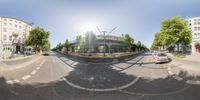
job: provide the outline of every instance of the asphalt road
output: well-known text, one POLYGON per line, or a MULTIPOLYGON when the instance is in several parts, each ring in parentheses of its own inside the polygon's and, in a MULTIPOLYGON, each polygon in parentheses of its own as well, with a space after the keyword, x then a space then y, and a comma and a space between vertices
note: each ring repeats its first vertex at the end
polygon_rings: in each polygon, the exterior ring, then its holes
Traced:
POLYGON ((0 100, 200 100, 200 85, 190 84, 186 82, 187 78, 180 80, 176 79, 168 73, 168 67, 171 67, 170 63, 154 64, 154 61, 151 55, 147 53, 142 54, 129 60, 117 63, 89 63, 81 61, 77 59, 74 60, 69 58, 64 55, 52 52, 50 56, 45 56, 41 58, 34 63, 26 67, 20 69, 5 71, 0 72, 1 77, 0 80, 0 100))

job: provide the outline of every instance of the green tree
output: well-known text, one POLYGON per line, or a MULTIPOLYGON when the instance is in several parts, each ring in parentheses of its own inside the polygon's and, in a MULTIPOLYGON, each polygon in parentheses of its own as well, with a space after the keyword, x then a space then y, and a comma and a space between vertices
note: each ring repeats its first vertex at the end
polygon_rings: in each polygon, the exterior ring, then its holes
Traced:
POLYGON ((30 31, 30 33, 27 41, 26 41, 28 45, 30 45, 34 47, 36 51, 37 51, 45 49, 43 48, 47 46, 44 45, 48 45, 49 44, 49 40, 48 40, 50 33, 44 30, 43 28, 38 27, 30 31))
POLYGON ((165 35, 166 36, 171 39, 167 39, 172 41, 166 41, 168 42, 164 44, 167 45, 176 44, 178 48, 178 52, 179 50, 179 45, 182 44, 184 46, 189 45, 192 39, 192 31, 188 28, 188 24, 187 21, 179 17, 175 16, 175 17, 170 18, 172 19, 167 19, 162 22, 161 25, 161 30, 165 35))
POLYGON ((62 43, 60 43, 56 45, 56 50, 57 50, 61 51, 63 47, 62 43))
POLYGON ((129 51, 131 52, 131 44, 135 43, 134 42, 134 39, 133 38, 128 35, 130 34, 125 34, 124 39, 126 45, 129 51))
POLYGON ((136 44, 139 50, 140 51, 142 47, 142 43, 139 41, 138 40, 137 44, 136 44))
POLYGON ((177 45, 178 49, 179 52, 179 46, 180 44, 184 45, 181 47, 184 47, 190 44, 192 39, 192 33, 191 29, 188 28, 188 24, 187 21, 179 17, 176 16, 169 19, 166 19, 161 22, 161 31, 156 34, 152 46, 154 48, 164 46, 162 47, 166 46, 168 47, 172 45, 177 45))
POLYGON ((69 48, 69 41, 67 39, 63 45, 66 49, 66 50, 68 54, 69 48))
POLYGON ((43 50, 50 50, 50 46, 51 46, 49 42, 49 41, 43 45, 43 50))

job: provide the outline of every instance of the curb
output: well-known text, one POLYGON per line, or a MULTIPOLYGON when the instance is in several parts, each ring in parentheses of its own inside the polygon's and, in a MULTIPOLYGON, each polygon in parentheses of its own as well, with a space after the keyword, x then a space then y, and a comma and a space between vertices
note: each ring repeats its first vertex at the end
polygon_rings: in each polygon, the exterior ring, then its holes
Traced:
POLYGON ((32 58, 39 55, 29 55, 31 56, 27 56, 23 57, 25 56, 21 56, 18 58, 19 57, 8 59, 1 59, 1 61, 15 61, 25 59, 30 58, 32 58))
POLYGON ((126 61, 132 58, 133 57, 135 57, 140 54, 145 53, 143 52, 138 53, 131 55, 126 56, 111 58, 93 58, 81 57, 68 54, 60 53, 62 52, 56 52, 58 53, 69 57, 69 59, 73 59, 73 60, 78 58, 79 59, 82 61, 84 61, 88 63, 95 64, 102 64, 100 63, 107 64, 112 64, 117 63, 122 61, 126 61))

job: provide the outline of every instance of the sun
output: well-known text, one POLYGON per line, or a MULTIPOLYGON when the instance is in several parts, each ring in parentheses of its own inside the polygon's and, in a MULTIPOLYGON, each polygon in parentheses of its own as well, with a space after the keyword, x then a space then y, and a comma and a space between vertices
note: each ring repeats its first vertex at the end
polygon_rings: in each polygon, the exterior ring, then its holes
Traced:
POLYGON ((81 26, 81 30, 82 32, 95 31, 96 29, 96 24, 94 23, 90 23, 92 22, 88 23, 90 22, 87 23, 83 23, 81 26))

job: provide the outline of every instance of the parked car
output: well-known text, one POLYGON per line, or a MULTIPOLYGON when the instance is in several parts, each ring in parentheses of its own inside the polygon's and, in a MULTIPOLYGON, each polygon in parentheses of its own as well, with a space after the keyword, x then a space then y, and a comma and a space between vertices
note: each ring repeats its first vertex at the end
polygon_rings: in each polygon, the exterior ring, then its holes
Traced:
POLYGON ((49 51, 46 51, 42 54, 45 56, 49 56, 50 55, 49 51))
POLYGON ((154 56, 159 52, 156 51, 152 51, 152 55, 154 56))
POLYGON ((155 62, 156 64, 164 62, 169 62, 169 60, 168 56, 164 53, 156 53, 154 56, 155 62))

